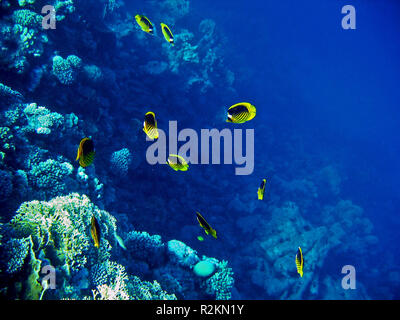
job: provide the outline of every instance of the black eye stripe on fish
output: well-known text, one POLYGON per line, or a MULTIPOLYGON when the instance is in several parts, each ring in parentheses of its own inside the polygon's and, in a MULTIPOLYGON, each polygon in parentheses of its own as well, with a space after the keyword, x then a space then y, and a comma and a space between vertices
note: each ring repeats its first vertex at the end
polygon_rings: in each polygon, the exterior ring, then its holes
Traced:
POLYGON ((153 30, 154 28, 152 24, 148 18, 143 15, 136 15, 135 18, 136 22, 138 23, 142 30, 148 33, 153 34, 153 30))
POLYGON ((227 122, 239 123, 243 123, 250 120, 254 118, 256 114, 256 110, 255 106, 247 102, 243 102, 234 105, 229 108, 228 109, 228 117, 227 122))
POLYGON ((83 167, 89 166, 93 161, 95 153, 94 148, 94 144, 92 140, 88 138, 83 138, 80 142, 78 149, 76 160, 76 161, 79 160, 79 164, 83 167))
POLYGON ((83 151, 82 149, 83 154, 86 154, 93 151, 94 149, 94 144, 92 140, 87 140, 83 143, 82 147, 83 151))
POLYGON ((157 122, 155 116, 156 115, 152 112, 150 111, 145 114, 143 126, 143 130, 150 139, 157 139, 158 137, 157 122))
POLYGON ((206 234, 210 234, 211 235, 215 238, 217 238, 216 232, 208 223, 204 218, 199 212, 196 212, 196 217, 198 222, 201 227, 205 230, 206 234))
POLYGON ((173 37, 171 33, 168 28, 163 27, 165 28, 164 29, 170 38, 174 38, 173 37))

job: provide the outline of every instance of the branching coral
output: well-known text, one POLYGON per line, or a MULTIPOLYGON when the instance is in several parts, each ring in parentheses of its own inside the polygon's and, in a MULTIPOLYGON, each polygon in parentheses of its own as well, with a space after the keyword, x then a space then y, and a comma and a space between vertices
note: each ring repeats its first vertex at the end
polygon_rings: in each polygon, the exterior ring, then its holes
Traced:
POLYGON ((177 240, 170 240, 167 245, 168 253, 168 254, 170 261, 176 264, 180 265, 184 267, 188 267, 192 266, 197 262, 199 261, 199 257, 197 256, 197 252, 182 242, 177 240))
POLYGON ((214 297, 218 300, 229 300, 231 297, 231 290, 233 286, 234 282, 233 273, 232 269, 227 266, 227 261, 223 261, 219 262, 215 259, 213 259, 216 266, 217 270, 211 277, 204 281, 201 285, 206 287, 206 292, 214 297))
POLYGON ((6 253, 7 261, 7 267, 6 271, 9 273, 14 273, 19 271, 22 267, 29 252, 30 248, 30 241, 29 236, 28 238, 16 239, 11 239, 7 242, 4 245, 6 253))
POLYGON ((31 103, 26 106, 23 112, 26 116, 28 120, 28 125, 27 130, 35 132, 38 134, 50 134, 52 129, 56 129, 60 127, 64 122, 63 116, 60 114, 55 112, 51 112, 46 108, 42 106, 39 106, 35 103, 31 103))
POLYGON ((141 281, 137 276, 133 276, 130 280, 128 284, 128 290, 132 299, 139 300, 176 300, 176 296, 173 294, 169 294, 165 292, 157 281, 153 281, 153 283, 146 281, 141 281))
POLYGON ((114 242, 114 235, 116 231, 115 218, 111 216, 107 211, 100 210, 90 202, 89 198, 84 195, 75 194, 71 194, 67 196, 55 198, 48 202, 33 201, 23 203, 10 223, 16 235, 24 237, 31 235, 35 245, 35 252, 44 249, 48 258, 54 266, 63 266, 68 270, 79 270, 85 266, 90 258, 92 264, 107 260, 111 249, 109 241, 114 242), (94 214, 101 225, 101 232, 102 236, 99 249, 94 248, 92 242, 89 229, 91 219, 94 214))
POLYGON ((65 179, 72 174, 73 168, 71 164, 67 162, 61 163, 53 159, 52 158, 33 166, 29 173, 29 178, 33 186, 34 186, 40 189, 45 189, 47 195, 52 196, 63 194, 67 192, 66 181, 65 179))
POLYGON ((114 262, 107 261, 107 262, 97 265, 93 268, 92 281, 96 285, 96 289, 92 290, 94 299, 97 300, 174 300, 176 299, 175 295, 168 294, 163 290, 157 281, 149 282, 140 280, 140 278, 136 276, 128 276, 123 266, 114 262))
POLYGON ((32 11, 25 9, 19 9, 21 10, 16 10, 14 11, 12 16, 13 20, 13 22, 20 25, 24 27, 29 27, 40 28, 41 26, 42 18, 44 18, 40 15, 32 11))
POLYGON ((0 55, 0 60, 2 63, 2 68, 15 71, 20 74, 24 73, 29 69, 30 65, 36 63, 35 58, 41 56, 44 50, 44 44, 48 42, 47 34, 42 33, 41 20, 42 22, 42 16, 33 11, 26 9, 19 9, 14 11, 9 19, 5 19, 4 22, 0 23, 0 44, 2 48, 0 55))
POLYGON ((147 232, 143 232, 131 231, 127 235, 124 241, 126 247, 130 255, 136 259, 143 260, 151 264, 159 264, 163 262, 164 258, 165 250, 165 246, 161 240, 161 236, 157 235, 150 236, 147 232))
POLYGON ((130 152, 128 148, 124 148, 120 150, 113 152, 110 158, 112 172, 121 177, 126 176, 128 172, 130 163, 132 162, 132 157, 130 152))
POLYGON ((128 277, 123 266, 114 262, 106 261, 105 263, 99 264, 95 266, 92 275, 92 279, 93 283, 97 286, 96 290, 92 290, 93 294, 93 298, 96 300, 129 300, 129 295, 127 291, 127 285, 128 277))
POLYGON ((3 152, 15 151, 15 146, 12 140, 13 140, 13 136, 11 132, 11 129, 7 127, 0 127, 0 150, 5 151, 3 152))
POLYGON ((82 66, 81 59, 76 56, 72 55, 64 59, 60 56, 53 56, 53 65, 52 67, 53 73, 60 82, 65 85, 69 85, 73 84, 76 80, 78 74, 82 66))

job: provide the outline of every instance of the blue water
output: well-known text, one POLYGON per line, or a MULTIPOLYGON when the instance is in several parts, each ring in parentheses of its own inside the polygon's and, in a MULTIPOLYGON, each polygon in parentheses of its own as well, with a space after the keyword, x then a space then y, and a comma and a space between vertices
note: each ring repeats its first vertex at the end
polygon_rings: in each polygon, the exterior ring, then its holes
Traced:
MULTIPOLYGON (((183 28, 198 35, 199 22, 206 18, 215 20, 217 53, 223 57, 223 70, 230 69, 235 75, 234 92, 217 88, 202 92, 195 86, 188 90, 182 89, 190 74, 190 66, 173 73, 168 71, 159 75, 142 75, 140 67, 153 60, 168 61, 165 52, 161 53, 162 35, 124 38, 122 49, 104 39, 104 34, 94 39, 98 44, 96 53, 88 53, 85 45, 65 35, 65 29, 57 29, 58 35, 53 41, 59 55, 77 54, 86 63, 113 70, 116 74, 116 86, 97 89, 111 104, 99 120, 95 104, 71 104, 73 94, 67 92, 64 100, 46 90, 47 86, 26 95, 33 101, 53 107, 54 112, 75 112, 79 117, 97 125, 100 131, 95 138, 98 157, 95 164, 96 174, 116 195, 109 204, 93 199, 96 204, 125 221, 118 226, 125 233, 131 228, 161 235, 165 240, 178 239, 204 255, 227 261, 234 272, 235 283, 232 299, 400 299, 400 215, 400 161, 400 92, 398 88, 400 77, 400 2, 393 0, 367 0, 337 1, 322 0, 288 1, 203 0, 190 2, 190 11, 184 18, 177 18, 172 28, 176 33, 183 28), (254 170, 251 175, 235 176, 235 165, 190 165, 188 172, 176 172, 164 165, 149 165, 144 159, 149 144, 141 134, 136 143, 131 136, 140 134, 132 128, 132 118, 141 120, 148 109, 157 113, 158 127, 167 131, 169 120, 178 120, 178 129, 191 128, 195 130, 233 128, 254 129, 254 170), (122 179, 112 176, 107 162, 110 153, 127 146, 143 161, 122 179), (257 117, 242 125, 227 124, 224 118, 227 107, 240 101, 249 101, 257 107, 257 117), (309 281, 302 296, 296 295, 301 280, 296 273, 294 259, 298 245, 304 249, 304 281, 309 281), (342 6, 352 4, 356 10, 356 30, 342 29, 342 6), (357 289, 344 290, 341 286, 344 265, 355 266, 357 289), (195 211, 201 211, 218 233, 218 239, 206 236, 195 220, 195 211), (268 179, 264 201, 257 201, 256 192, 262 178, 268 179), (284 210, 289 202, 299 209, 295 215, 284 210), (361 217, 357 216, 350 203, 361 210, 361 217), (337 204, 343 200, 349 201, 343 208, 337 204), (206 241, 198 241, 197 235, 202 235, 206 241)), ((125 8, 132 15, 142 11, 148 16, 159 14, 149 2, 125 0, 125 8)), ((5 72, 3 79, 9 86, 22 91, 25 80, 5 72)), ((208 74, 215 83, 215 77, 221 70, 216 68, 208 74)), ((96 29, 96 20, 88 18, 88 28, 96 29)), ((75 148, 66 157, 73 161, 75 148)), ((180 50, 178 39, 174 49, 180 50)))

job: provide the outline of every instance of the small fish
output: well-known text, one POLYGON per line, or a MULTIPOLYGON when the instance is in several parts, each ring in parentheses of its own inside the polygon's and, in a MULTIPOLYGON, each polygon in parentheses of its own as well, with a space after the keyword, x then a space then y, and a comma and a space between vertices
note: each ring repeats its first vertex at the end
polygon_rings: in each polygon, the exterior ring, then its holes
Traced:
POLYGON ((256 110, 255 106, 247 102, 242 102, 231 106, 228 110, 226 123, 227 122, 236 123, 243 123, 250 120, 254 118, 256 114, 256 110))
POLYGON ((97 248, 99 248, 100 243, 100 239, 101 235, 100 228, 98 223, 97 220, 94 215, 93 215, 91 219, 91 230, 90 228, 92 239, 93 237, 94 245, 97 248))
POLYGON ((117 241, 117 242, 122 249, 127 250, 127 249, 121 237, 116 234, 115 233, 115 238, 117 241))
POLYGON ((187 171, 189 166, 183 157, 179 155, 171 154, 170 154, 168 158, 167 163, 170 167, 176 171, 180 170, 181 171, 187 171))
POLYGON ((266 179, 263 179, 259 188, 258 187, 257 195, 258 193, 258 198, 259 200, 263 200, 264 196, 265 190, 266 179))
POLYGON ((174 38, 172 33, 170 29, 166 24, 162 23, 161 22, 161 27, 165 40, 174 46, 174 38))
POLYGON ((204 241, 204 238, 202 236, 198 236, 197 239, 200 241, 204 241))
POLYGON ((153 35, 154 33, 154 29, 153 25, 147 17, 143 15, 139 15, 139 14, 135 16, 135 19, 138 24, 141 28, 142 30, 148 33, 153 35))
POLYGON ((199 212, 196 212, 196 216, 200 226, 204 229, 206 234, 208 235, 212 235, 216 240, 217 238, 216 230, 212 228, 202 216, 199 212))
POLYGON ((79 158, 79 163, 81 167, 85 167, 89 166, 93 162, 95 154, 93 141, 89 138, 83 138, 80 142, 77 153, 76 162, 79 158))
POLYGON ((299 247, 297 252, 295 260, 297 269, 297 272, 301 275, 299 276, 303 277, 303 273, 304 261, 302 251, 300 247, 299 247))
POLYGON ((150 139, 155 140, 153 139, 158 139, 159 134, 158 133, 157 126, 157 122, 155 116, 156 115, 152 112, 147 112, 145 115, 145 117, 143 125, 143 130, 150 139))

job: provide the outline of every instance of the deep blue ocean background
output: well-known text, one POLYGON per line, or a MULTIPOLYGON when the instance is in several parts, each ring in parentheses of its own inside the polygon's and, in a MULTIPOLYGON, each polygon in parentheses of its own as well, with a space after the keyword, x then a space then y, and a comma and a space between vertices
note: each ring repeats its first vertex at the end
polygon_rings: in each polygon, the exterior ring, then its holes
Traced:
MULTIPOLYGON (((257 106, 257 117, 248 127, 255 127, 256 135, 255 171, 250 177, 234 177, 232 168, 224 177, 239 190, 246 190, 249 183, 264 175, 266 171, 262 164, 263 158, 274 158, 279 150, 279 144, 284 142, 284 133, 289 131, 296 136, 303 152, 296 161, 309 161, 323 158, 340 167, 341 174, 347 178, 342 182, 342 194, 363 208, 367 217, 372 221, 379 240, 377 259, 369 259, 366 255, 368 270, 377 269, 382 280, 389 276, 381 268, 398 270, 400 247, 400 218, 397 211, 400 206, 399 188, 400 174, 399 158, 400 154, 400 92, 398 88, 400 73, 400 43, 397 39, 400 33, 400 4, 395 1, 302 1, 224 1, 199 1, 191 3, 191 10, 196 17, 206 16, 214 20, 227 39, 225 60, 229 67, 242 73, 243 79, 237 87, 240 100, 251 101, 257 106), (344 30, 341 26, 342 17, 341 8, 349 3, 356 8, 356 30, 344 30), (260 124, 273 128, 276 146, 272 149, 265 144, 269 133, 260 128, 260 124)), ((386 298, 379 294, 379 284, 373 281, 369 270, 356 274, 369 291, 378 291, 376 298, 386 298)), ((357 261, 350 254, 331 261, 330 270, 339 274, 342 266, 348 264, 357 265, 357 261)), ((209 118, 209 109, 213 109, 211 96, 209 105, 192 106, 200 111, 197 120, 201 120, 204 111, 209 118)), ((213 246, 215 255, 223 250, 225 244, 216 242, 213 246)), ((245 247, 249 238, 231 239, 241 247, 245 247)), ((264 299, 262 295, 248 293, 252 299, 264 299)), ((239 276, 244 282, 248 276, 244 270, 239 276)), ((398 300, 398 283, 392 283, 398 300)), ((210 203, 215 201, 213 194, 208 194, 210 203)), ((320 215, 318 211, 310 214, 320 215)))
MULTIPOLYGON (((23 94, 25 103, 35 102, 63 115, 73 112, 79 119, 79 126, 48 138, 34 135, 19 140, 16 150, 0 167, 5 176, 13 176, 14 192, 4 191, 2 222, 9 221, 22 201, 46 200, 73 192, 86 193, 93 203, 116 217, 121 236, 127 244, 132 229, 160 235, 165 242, 175 238, 205 256, 227 261, 234 274, 231 299, 400 299, 400 293, 400 134, 400 41, 400 2, 395 0, 309 0, 299 1, 191 0, 189 12, 179 17, 179 9, 169 25, 176 36, 176 47, 169 47, 162 37, 158 24, 168 13, 152 1, 125 1, 124 5, 103 15, 88 2, 87 7, 79 7, 56 25, 58 29, 48 32, 50 43, 45 44, 40 56, 21 73, 6 67, 1 69, 0 82, 23 94), (168 120, 178 120, 178 129, 242 128, 255 130, 254 171, 251 175, 235 176, 235 165, 190 165, 188 172, 176 172, 165 165, 149 165, 144 157, 149 146, 141 127, 145 112, 156 112, 158 126, 168 134, 168 120), (54 56, 79 56, 85 66, 95 65, 100 68, 106 80, 96 82, 79 76, 66 85, 54 69, 54 56), (73 173, 66 178, 55 178, 60 185, 53 189, 34 182, 32 165, 25 161, 36 157, 43 161, 50 158, 75 165, 73 173), (84 170, 90 182, 95 177, 105 186, 101 189, 78 182, 76 149, 83 136, 92 136, 96 147, 96 163, 84 170), (242 101, 249 101, 257 107, 257 115, 253 120, 241 125, 225 123, 227 107, 242 101), (159 29, 154 37, 139 30, 133 18, 136 13, 146 14, 159 29), (342 268, 352 264, 356 269, 357 290, 341 289, 342 268), (356 30, 342 29, 342 6, 352 4, 356 10, 356 30), (195 219, 195 211, 201 212, 218 234, 218 240, 205 235, 195 219), (298 245, 303 248, 305 262, 303 279, 296 272, 294 260, 298 245), (199 55, 201 62, 182 62, 183 43, 199 46, 187 50, 199 55), (205 18, 215 21, 215 30, 209 38, 202 36, 200 24, 205 18), (27 172, 30 192, 20 192, 17 168, 27 172), (133 157, 123 165, 115 154, 123 148, 129 149, 133 157), (267 179, 264 201, 257 201, 257 189, 263 177, 267 179), (42 80, 31 90, 33 69, 43 72, 42 80), (31 156, 30 146, 49 151, 31 156), (209 51, 214 53, 216 64, 204 58, 209 51), (226 81, 229 69, 234 75, 234 82, 226 81), (184 28, 195 35, 186 39, 184 28), (154 60, 156 68, 145 67, 154 60), (201 234, 205 241, 196 239, 201 234)), ((144 268, 117 246, 111 258, 125 266, 127 271, 149 281, 156 279, 167 292, 174 289, 157 277, 158 264, 156 256, 144 268)), ((188 291, 177 298, 204 298, 202 294, 189 296, 188 291)), ((22 125, 12 128, 15 137, 22 125)), ((2 65, 12 63, 2 56, 2 65)), ((6 102, 2 102, 2 113, 6 108, 6 102)))

